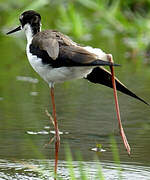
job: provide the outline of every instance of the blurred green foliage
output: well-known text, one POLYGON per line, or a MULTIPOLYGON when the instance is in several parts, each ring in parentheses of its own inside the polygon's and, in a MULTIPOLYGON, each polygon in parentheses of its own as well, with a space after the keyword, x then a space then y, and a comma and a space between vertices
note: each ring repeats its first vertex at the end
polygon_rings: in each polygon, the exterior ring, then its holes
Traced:
POLYGON ((29 74, 29 71, 33 72, 29 66, 28 62, 24 60, 26 58, 25 51, 26 41, 22 40, 26 38, 23 33, 17 33, 10 36, 6 36, 6 32, 19 25, 19 16, 23 11, 31 9, 38 11, 42 17, 42 29, 56 29, 70 36, 72 39, 81 44, 88 45, 95 47, 99 47, 107 53, 112 53, 116 62, 122 64, 124 69, 129 61, 134 63, 134 69, 141 69, 141 65, 145 64, 149 64, 150 50, 150 11, 149 13, 150 0, 134 0, 132 1, 128 0, 124 1, 118 0, 31 0, 26 1, 24 0, 0 0, 0 53, 1 57, 0 66, 1 82, 3 85, 14 76, 19 74, 20 75, 29 74))
POLYGON ((0 0, 0 21, 1 31, 10 27, 18 23, 18 17, 20 13, 26 10, 31 9, 36 10, 42 14, 44 28, 53 28, 58 29, 63 32, 77 39, 79 42, 86 41, 97 39, 97 36, 105 36, 114 39, 115 37, 120 35, 124 44, 131 49, 136 53, 141 50, 145 50, 149 44, 150 40, 150 30, 149 32, 150 24, 150 14, 149 10, 150 4, 150 0, 134 0, 132 1, 128 0, 124 1, 118 0, 69 0, 35 0, 31 1, 19 0, 21 1, 13 0, 0 0))

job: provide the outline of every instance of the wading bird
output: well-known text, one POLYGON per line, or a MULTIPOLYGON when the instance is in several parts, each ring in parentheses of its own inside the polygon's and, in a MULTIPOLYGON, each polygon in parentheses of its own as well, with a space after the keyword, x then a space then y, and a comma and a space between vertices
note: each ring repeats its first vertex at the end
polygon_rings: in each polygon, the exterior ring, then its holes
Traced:
POLYGON ((54 98, 54 84, 59 82, 63 82, 68 80, 84 78, 93 83, 101 84, 109 87, 114 88, 114 92, 116 105, 117 115, 119 123, 120 133, 122 137, 125 147, 130 155, 130 147, 128 143, 122 127, 121 122, 116 91, 116 89, 121 92, 137 99, 147 104, 143 99, 137 96, 132 92, 117 79, 114 75, 113 67, 118 65, 113 63, 112 56, 109 54, 104 53, 101 49, 89 47, 89 46, 84 47, 74 42, 67 36, 55 30, 49 30, 41 31, 41 18, 40 14, 32 10, 30 10, 22 13, 19 18, 20 24, 21 25, 6 34, 10 34, 22 30, 24 31, 27 39, 27 44, 26 51, 28 59, 30 63, 33 68, 48 84, 51 89, 51 96, 53 108, 53 112, 55 132, 55 174, 57 171, 58 155, 60 142, 60 138, 59 134, 58 125, 56 117, 56 112, 54 98), (111 70, 111 73, 102 67, 103 66, 110 66, 111 70))

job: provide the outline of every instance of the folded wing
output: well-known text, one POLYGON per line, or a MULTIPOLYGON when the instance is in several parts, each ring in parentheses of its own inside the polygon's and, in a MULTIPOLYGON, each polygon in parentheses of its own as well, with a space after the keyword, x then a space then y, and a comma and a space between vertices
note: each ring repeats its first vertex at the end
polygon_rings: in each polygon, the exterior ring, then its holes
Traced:
POLYGON ((54 67, 59 67, 66 66, 70 67, 75 66, 104 66, 117 65, 105 60, 98 58, 96 54, 90 52, 84 48, 80 46, 79 46, 66 36, 56 31, 48 30, 47 30, 36 34, 33 39, 30 48, 31 53, 35 55, 38 55, 38 57, 42 58, 43 62, 49 64, 54 67))

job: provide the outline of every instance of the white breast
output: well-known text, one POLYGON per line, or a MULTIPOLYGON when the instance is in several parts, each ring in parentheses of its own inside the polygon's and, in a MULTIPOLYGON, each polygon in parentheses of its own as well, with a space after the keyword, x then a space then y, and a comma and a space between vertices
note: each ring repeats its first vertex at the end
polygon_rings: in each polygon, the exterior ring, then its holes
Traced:
POLYGON ((29 52, 29 48, 30 44, 28 42, 26 50, 27 52, 27 56, 30 63, 34 70, 49 84, 53 83, 62 82, 73 79, 79 79, 85 77, 91 72, 93 68, 91 67, 67 67, 53 68, 50 66, 46 64, 43 64, 41 59, 36 56, 37 55, 33 55, 29 52))
POLYGON ((106 61, 108 61, 107 58, 107 54, 105 52, 98 48, 94 48, 90 46, 86 46, 82 48, 86 49, 85 50, 96 55, 98 59, 106 61))

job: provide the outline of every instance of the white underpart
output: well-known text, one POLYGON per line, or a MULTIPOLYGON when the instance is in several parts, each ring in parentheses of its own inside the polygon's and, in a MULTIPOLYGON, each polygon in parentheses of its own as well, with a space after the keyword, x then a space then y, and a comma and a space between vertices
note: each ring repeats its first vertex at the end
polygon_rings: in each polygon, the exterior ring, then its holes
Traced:
POLYGON ((90 67, 67 67, 53 68, 48 65, 43 64, 41 59, 36 56, 31 54, 29 51, 29 45, 27 45, 27 55, 30 63, 33 68, 51 87, 52 82, 53 83, 63 82, 65 81, 73 79, 80 79, 86 76, 92 71, 92 68, 90 67))
MULTIPOLYGON (((93 67, 68 67, 52 68, 48 65, 43 64, 41 59, 36 56, 37 55, 32 55, 29 51, 29 47, 32 41, 33 36, 31 28, 29 24, 26 24, 23 29, 25 32, 27 39, 27 46, 26 51, 28 59, 31 65, 36 72, 51 86, 51 84, 59 82, 62 82, 73 79, 79 79, 85 77, 92 71, 93 67)), ((93 48, 88 46, 86 47, 82 47, 86 50, 96 55, 98 59, 105 60, 107 60, 106 54, 101 50, 97 48, 93 48)))
POLYGON ((25 24, 27 25, 24 25, 23 29, 25 33, 27 39, 27 43, 30 44, 32 40, 33 36, 32 30, 30 25, 29 24, 25 24))
POLYGON ((108 61, 107 56, 107 54, 105 52, 98 48, 94 48, 90 46, 86 46, 82 48, 84 48, 84 49, 91 53, 92 53, 96 55, 98 59, 106 61, 108 61))

